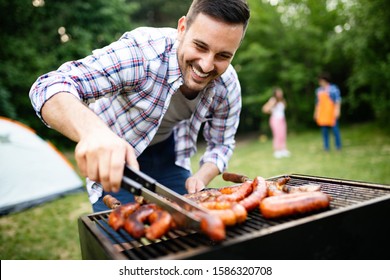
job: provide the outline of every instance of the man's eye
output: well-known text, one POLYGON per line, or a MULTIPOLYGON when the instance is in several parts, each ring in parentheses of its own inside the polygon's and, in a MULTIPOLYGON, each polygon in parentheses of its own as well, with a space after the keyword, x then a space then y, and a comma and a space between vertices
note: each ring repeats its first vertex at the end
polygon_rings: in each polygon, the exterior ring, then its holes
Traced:
POLYGON ((201 45, 196 45, 196 47, 198 50, 205 51, 207 50, 207 48, 201 45))
POLYGON ((221 54, 217 56, 219 57, 219 58, 223 60, 230 60, 231 58, 231 56, 230 55, 222 54, 221 54))

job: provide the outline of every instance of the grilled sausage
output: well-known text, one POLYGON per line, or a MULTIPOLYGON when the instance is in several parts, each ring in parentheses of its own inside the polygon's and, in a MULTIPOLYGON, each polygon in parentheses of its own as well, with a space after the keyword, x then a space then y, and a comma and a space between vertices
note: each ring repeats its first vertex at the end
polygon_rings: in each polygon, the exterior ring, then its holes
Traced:
POLYGON ((211 214, 218 216, 226 226, 231 226, 245 221, 247 217, 247 212, 245 207, 236 202, 224 201, 209 201, 199 204, 203 207, 209 210, 211 214))
POLYGON ((209 210, 210 213, 219 217, 222 221, 224 225, 226 225, 231 226, 236 224, 237 220, 236 216, 232 208, 232 202, 226 201, 208 201, 206 202, 200 203, 200 207, 201 206, 209 210))
POLYGON ((237 223, 241 223, 245 221, 246 221, 247 217, 247 212, 246 208, 242 205, 238 203, 234 203, 232 207, 232 209, 236 217, 236 221, 237 223))
POLYGON ((113 210, 109 215, 108 220, 108 224, 116 231, 123 227, 126 219, 130 214, 137 210, 140 206, 141 205, 135 202, 131 202, 126 204, 125 204, 118 207, 113 210))
POLYGON ((143 237, 145 234, 145 227, 144 223, 153 212, 157 209, 157 205, 153 204, 146 204, 141 206, 137 209, 137 210, 130 214, 125 220, 124 224, 124 228, 133 238, 137 239, 143 237))
POLYGON ((200 218, 201 222, 200 224, 202 233, 203 233, 208 236, 211 240, 218 242, 223 241, 226 237, 226 235, 225 226, 221 219, 217 216, 202 212, 194 212, 194 214, 200 218))
POLYGON ((269 184, 268 188, 267 189, 267 196, 274 196, 286 194, 287 193, 282 190, 278 189, 277 185, 273 184, 269 184))
POLYGON ((217 209, 219 210, 213 209, 215 210, 209 210, 210 214, 216 216, 220 218, 225 226, 232 226, 236 224, 237 223, 237 219, 235 214, 233 210, 231 209, 217 209))
POLYGON ((287 186, 286 185, 290 178, 289 176, 285 176, 280 178, 279 178, 275 181, 268 181, 266 182, 267 186, 267 196, 271 196, 280 195, 287 193, 285 190, 287 186))
POLYGON ((289 182, 290 181, 290 177, 288 176, 284 176, 282 177, 277 179, 276 182, 276 183, 279 188, 283 186, 289 182))
POLYGON ((229 186, 218 188, 218 190, 220 193, 221 194, 231 194, 235 192, 240 188, 242 187, 242 184, 238 184, 238 185, 229 186))
POLYGON ((161 209, 157 209, 149 215, 148 220, 150 224, 150 226, 145 229, 145 235, 148 239, 153 240, 161 238, 164 235, 171 229, 172 223, 173 220, 171 215, 168 212, 161 209))
POLYGON ((222 175, 223 180, 230 182, 237 183, 243 183, 250 179, 247 176, 239 174, 227 172, 224 172, 222 175))
POLYGON ((264 198, 261 202, 259 208, 261 213, 265 218, 270 219, 290 216, 293 215, 308 213, 325 209, 329 207, 330 203, 330 196, 324 193, 320 192, 300 192, 298 193, 288 194, 279 196, 275 196, 264 198))
POLYGON ((111 209, 114 209, 120 206, 121 204, 121 202, 114 197, 110 195, 106 195, 103 197, 103 201, 105 205, 111 209))
MULTIPOLYGON (((238 188, 233 192, 229 194, 223 194, 217 197, 216 200, 219 201, 239 201, 243 199, 253 192, 252 181, 247 180, 249 181, 246 181, 238 188)), ((222 192, 224 191, 220 190, 218 191, 222 192)))
POLYGON ((253 192, 247 197, 240 201, 239 200, 239 204, 243 206, 247 211, 248 212, 253 210, 257 208, 262 200, 267 196, 267 189, 266 182, 264 178, 257 176, 253 181, 253 192))

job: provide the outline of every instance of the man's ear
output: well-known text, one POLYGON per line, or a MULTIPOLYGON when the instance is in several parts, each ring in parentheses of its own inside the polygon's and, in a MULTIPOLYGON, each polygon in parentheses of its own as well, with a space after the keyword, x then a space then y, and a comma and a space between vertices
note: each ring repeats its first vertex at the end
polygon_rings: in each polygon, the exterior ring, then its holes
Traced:
POLYGON ((177 28, 179 36, 180 36, 185 33, 186 27, 186 18, 187 17, 183 16, 178 20, 178 26, 177 28))

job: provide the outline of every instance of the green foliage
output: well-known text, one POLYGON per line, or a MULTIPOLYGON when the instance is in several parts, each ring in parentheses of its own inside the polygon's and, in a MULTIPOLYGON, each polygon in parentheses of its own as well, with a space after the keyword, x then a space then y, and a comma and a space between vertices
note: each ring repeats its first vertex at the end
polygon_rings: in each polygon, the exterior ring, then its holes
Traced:
POLYGON ((0 40, 4 42, 0 54, 1 65, 0 70, 0 97, 4 103, 0 107, 0 114, 17 119, 33 127, 41 135, 51 139, 56 144, 63 144, 69 146, 69 142, 56 132, 47 129, 35 115, 28 97, 29 89, 38 76, 42 74, 58 68, 63 62, 81 58, 91 53, 93 49, 101 47, 116 39, 126 31, 134 27, 131 21, 131 15, 138 9, 138 4, 131 1, 120 0, 106 1, 102 0, 86 1, 73 0, 69 1, 46 1, 44 6, 34 7, 31 1, 24 0, 14 1, 0 0, 0 21, 2 30, 0 34, 0 40), (67 37, 69 41, 62 41, 67 37))
MULTIPOLYGON (((283 87, 288 104, 287 115, 291 131, 316 127, 312 119, 314 103, 314 91, 317 86, 317 76, 323 69, 331 73, 343 96, 341 123, 352 123, 369 120, 381 122, 384 128, 389 129, 388 114, 390 107, 390 10, 386 0, 364 0, 336 1, 318 0, 248 0, 251 10, 251 17, 246 36, 233 61, 241 80, 244 106, 239 131, 268 131, 267 118, 260 110, 273 86, 283 87)), ((0 0, 0 39, 3 43, 0 52, 0 114, 23 122, 32 127, 42 136, 49 139, 57 145, 72 146, 63 136, 52 130, 47 129, 35 115, 28 97, 29 89, 39 75, 58 68, 63 62, 81 58, 117 39, 125 32, 141 25, 176 27, 178 19, 186 12, 192 0, 146 0, 142 1, 120 0, 107 1, 101 0, 44 1, 44 6, 34 7, 31 0, 20 0, 16 1, 0 0), (62 41, 68 35, 68 41, 62 41)))
POLYGON ((352 58, 353 62, 351 75, 347 81, 350 91, 349 101, 352 109, 360 108, 364 110, 372 111, 376 118, 384 125, 389 127, 390 93, 390 31, 390 7, 388 1, 384 0, 359 0, 350 8, 353 15, 351 19, 351 29, 345 35, 344 52, 352 58))

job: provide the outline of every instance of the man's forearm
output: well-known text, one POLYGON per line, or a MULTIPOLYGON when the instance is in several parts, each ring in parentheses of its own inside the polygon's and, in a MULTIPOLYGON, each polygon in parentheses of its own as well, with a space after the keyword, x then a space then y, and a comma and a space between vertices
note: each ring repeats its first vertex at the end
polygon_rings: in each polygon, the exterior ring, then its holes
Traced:
POLYGON ((198 178, 204 182, 205 186, 207 186, 216 176, 220 174, 220 172, 218 168, 215 164, 209 162, 205 162, 193 176, 198 178))
POLYGON ((89 133, 90 129, 97 129, 100 127, 108 128, 101 119, 92 111, 75 97, 69 93, 63 92, 55 95, 46 102, 42 108, 42 116, 46 123, 50 125, 51 127, 75 142, 79 142, 83 134, 89 133))

